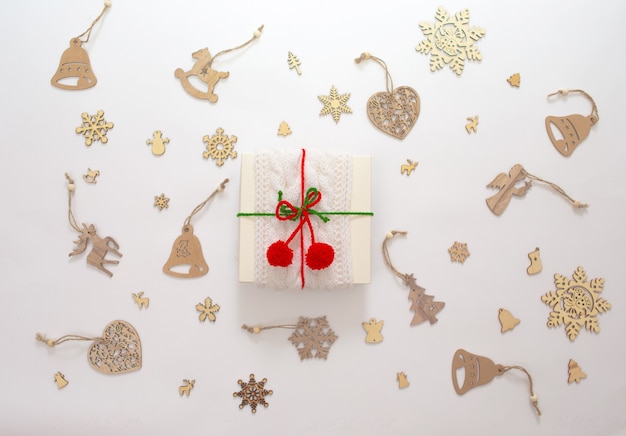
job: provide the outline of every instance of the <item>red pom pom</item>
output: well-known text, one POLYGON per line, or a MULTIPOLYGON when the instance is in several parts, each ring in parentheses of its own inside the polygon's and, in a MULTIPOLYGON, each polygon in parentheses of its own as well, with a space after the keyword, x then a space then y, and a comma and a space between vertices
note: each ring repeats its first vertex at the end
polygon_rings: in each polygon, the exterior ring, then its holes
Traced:
POLYGON ((283 241, 279 240, 270 245, 266 252, 266 256, 269 264, 273 266, 284 267, 291 265, 293 258, 293 250, 283 241))
POLYGON ((314 270, 319 270, 324 269, 331 265, 334 259, 334 250, 332 246, 328 244, 324 243, 313 243, 307 251, 306 256, 306 263, 308 267, 314 270))

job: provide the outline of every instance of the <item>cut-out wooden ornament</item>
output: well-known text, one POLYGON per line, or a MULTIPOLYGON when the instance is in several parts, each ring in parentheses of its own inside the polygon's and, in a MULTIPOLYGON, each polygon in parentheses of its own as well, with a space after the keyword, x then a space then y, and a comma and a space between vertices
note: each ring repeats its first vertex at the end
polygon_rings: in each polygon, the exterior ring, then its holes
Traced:
POLYGON ((170 198, 166 197, 165 197, 164 193, 163 193, 158 196, 154 196, 154 201, 153 206, 158 208, 160 212, 161 211, 165 208, 165 209, 169 208, 169 202, 170 198))
POLYGON ((181 234, 176 239, 174 243, 169 257, 162 269, 164 273, 174 277, 185 278, 199 277, 208 273, 208 266, 204 258, 199 240, 193 233, 193 227, 191 224, 191 220, 195 214, 199 212, 217 193, 223 191, 229 179, 225 179, 212 194, 195 208, 189 216, 185 219, 181 234), (183 271, 177 270, 178 269, 183 269, 183 271))
POLYGON ((82 176, 84 180, 86 183, 95 184, 97 183, 97 178, 100 174, 99 170, 94 170, 92 171, 89 167, 87 173, 82 176))
POLYGON ((594 333, 600 333, 598 315, 606 312, 613 306, 600 295, 604 287, 605 278, 595 278, 589 281, 583 266, 579 266, 574 272, 571 280, 559 274, 554 274, 554 284, 556 289, 541 296, 541 301, 552 308, 547 323, 547 327, 558 327, 564 324, 566 333, 571 342, 576 339, 582 327, 594 333))
POLYGON ((105 326, 102 337, 88 337, 70 334, 61 337, 55 340, 47 338, 40 333, 36 333, 36 340, 44 343, 49 347, 53 347, 68 341, 93 341, 88 351, 88 361, 91 367, 101 373, 114 375, 139 370, 142 365, 142 352, 140 338, 134 327, 126 321, 116 320, 105 326))
POLYGON ((77 245, 69 255, 69 257, 83 253, 87 247, 90 240, 92 244, 91 252, 87 256, 87 263, 94 266, 111 277, 113 274, 103 266, 109 264, 119 264, 119 260, 113 260, 105 259, 106 254, 110 252, 122 258, 122 254, 118 250, 120 245, 111 237, 100 238, 97 234, 93 224, 87 225, 83 223, 80 228, 72 210, 72 201, 75 188, 74 182, 67 172, 65 176, 68 182, 67 186, 69 199, 68 203, 68 217, 70 225, 75 231, 79 233, 79 238, 73 243, 77 245))
POLYGON ((538 246, 534 251, 528 253, 528 257, 530 261, 530 264, 527 269, 527 274, 532 275, 536 274, 542 271, 542 262, 540 256, 540 251, 538 246))
POLYGON ((290 69, 295 69, 298 75, 301 75, 301 72, 300 67, 301 63, 297 56, 295 56, 292 52, 288 52, 288 64, 290 69))
POLYGON ((572 359, 570 359, 568 363, 568 384, 575 382, 578 384, 581 380, 587 378, 587 374, 582 371, 577 362, 572 359))
POLYGON ((499 364, 495 364, 492 360, 486 357, 472 354, 463 349, 459 349, 453 354, 452 365, 452 380, 455 391, 458 395, 462 395, 474 388, 491 382, 496 376, 500 376, 510 370, 515 369, 519 370, 525 373, 529 381, 530 400, 539 417, 542 413, 538 407, 538 396, 534 393, 532 377, 526 369, 520 366, 504 366, 499 364), (464 379, 460 385, 458 378, 460 372, 464 372, 464 379))
POLYGON ((188 398, 190 395, 191 390, 194 388, 195 384, 195 379, 191 380, 187 379, 183 379, 183 385, 179 386, 179 396, 183 397, 185 394, 188 398))
POLYGON ((155 156, 159 156, 164 154, 166 150, 165 145, 169 144, 170 140, 169 138, 163 138, 163 133, 159 130, 153 131, 153 138, 146 140, 146 145, 152 146, 151 147, 152 152, 155 156))
POLYGON ((229 77, 229 72, 220 72, 212 68, 213 62, 221 55, 243 48, 261 36, 261 32, 264 26, 262 24, 253 34, 252 38, 246 42, 234 48, 223 50, 212 57, 207 47, 192 53, 192 57, 197 60, 189 71, 185 71, 179 67, 175 72, 175 77, 179 79, 185 91, 195 98, 207 100, 212 103, 216 103, 219 97, 214 93, 214 89, 219 80, 225 78, 229 77), (189 76, 195 76, 208 86, 207 92, 196 89, 189 80, 189 76))
POLYGON ((267 382, 267 378, 263 378, 260 382, 256 382, 254 374, 250 374, 249 381, 245 382, 240 379, 237 383, 239 384, 241 389, 238 391, 233 393, 233 397, 237 398, 237 397, 241 398, 241 402, 238 408, 242 409, 247 405, 251 406, 252 413, 256 413, 257 408, 259 404, 266 408, 270 405, 265 401, 265 397, 273 394, 273 391, 265 389, 265 385, 267 382))
POLYGON ((250 333, 257 334, 264 330, 279 328, 288 329, 293 329, 294 331, 288 339, 297 349, 301 360, 314 358, 327 359, 331 345, 339 338, 330 327, 328 322, 325 316, 315 318, 299 317, 299 322, 295 325, 291 324, 266 326, 256 326, 250 327, 244 324, 242 328, 250 333))
POLYGON ((386 265, 390 268, 394 275, 402 279, 405 285, 409 287, 409 299, 412 303, 409 309, 414 312, 414 316, 411 322, 411 326, 417 325, 428 320, 431 325, 439 320, 435 317, 445 306, 445 302, 434 301, 434 296, 425 294, 425 289, 416 284, 413 274, 402 274, 395 268, 391 262, 387 246, 387 241, 391 239, 397 234, 406 235, 407 232, 393 230, 387 234, 383 242, 382 247, 383 254, 386 265))
POLYGON ((508 78, 507 81, 511 86, 519 88, 520 87, 521 79, 520 73, 515 73, 508 78))
POLYGON ((500 308, 498 311, 498 319, 500 323, 501 327, 501 333, 505 333, 506 331, 513 330, 520 322, 520 320, 514 317, 510 311, 506 309, 500 308))
POLYGON ((362 326, 366 332, 365 342, 370 343, 378 343, 382 342, 384 338, 381 333, 382 328, 384 324, 383 320, 377 322, 376 318, 372 318, 367 322, 362 322, 362 326))
POLYGON ((67 386, 69 383, 65 378, 65 377, 61 372, 57 372, 54 376, 54 380, 57 385, 58 389, 61 389, 67 386))
POLYGON ((231 134, 230 138, 226 135, 224 135, 224 131, 222 128, 218 128, 213 136, 206 135, 203 137, 203 141, 206 145, 206 151, 203 152, 203 158, 206 159, 211 158, 216 161, 217 166, 221 166, 224 164, 224 160, 237 157, 237 153, 234 149, 234 145, 237 141, 237 137, 231 134))
POLYGON ((58 88, 68 90, 82 90, 90 88, 96 85, 97 81, 96 77, 92 69, 87 51, 81 45, 88 42, 94 26, 102 17, 111 5, 111 1, 105 0, 103 10, 86 31, 70 40, 70 47, 63 52, 56 72, 51 79, 51 84, 58 88), (86 40, 80 39, 86 35, 86 40))
POLYGON ((592 107, 591 115, 585 116, 578 114, 572 114, 565 116, 548 116, 545 120, 546 129, 550 140, 559 153, 565 156, 570 156, 576 148, 588 135, 592 126, 596 124, 599 120, 598 110, 595 102, 591 96, 583 90, 577 89, 572 90, 562 89, 554 93, 548 95, 548 98, 557 95, 562 95, 566 96, 570 93, 580 93, 590 100, 592 107), (555 136, 555 128, 561 136, 559 137, 555 136))
POLYGON ((399 384, 399 388, 402 389, 406 388, 410 385, 404 372, 398 372, 397 375, 396 380, 397 380, 399 384))
POLYGON ((292 132, 288 124, 284 121, 282 121, 279 126, 277 135, 286 136, 288 135, 293 133, 292 132))
POLYGON ((508 173, 500 173, 486 187, 500 190, 486 200, 487 205, 492 212, 497 215, 501 215, 507 207, 510 201, 513 196, 524 196, 532 184, 531 180, 544 183, 551 187, 572 204, 576 208, 587 208, 588 205, 572 198, 560 187, 556 184, 538 177, 529 173, 519 164, 515 164, 508 173), (517 186, 523 182, 524 186, 517 186))
POLYGON ((469 135, 472 131, 477 134, 477 128, 479 120, 479 116, 477 115, 473 117, 466 117, 467 121, 471 121, 465 125, 465 129, 469 135))
POLYGON ((324 106, 318 115, 322 116, 331 114, 333 119, 337 124, 340 120, 341 113, 352 113, 352 109, 346 105, 350 97, 351 93, 342 94, 340 95, 334 85, 331 85, 330 95, 327 96, 323 95, 317 96, 321 103, 322 102, 324 106))
POLYGON ((207 320, 207 319, 214 322, 216 321, 216 317, 215 313, 220 310, 220 306, 217 304, 213 304, 211 297, 206 297, 203 304, 199 302, 196 306, 196 310, 200 313, 199 320, 203 322, 207 320))
POLYGON ((407 160, 407 164, 402 164, 401 167, 401 174, 402 174, 406 173, 407 177, 413 172, 419 163, 420 162, 413 162, 412 160, 408 159, 407 160))
POLYGON ((465 260, 471 255, 467 247, 467 243, 462 243, 455 241, 452 246, 447 250, 450 256, 451 262, 456 262, 464 264, 465 260))
POLYGON ((149 303, 150 301, 148 297, 143 297, 144 292, 142 291, 137 293, 138 294, 132 293, 133 302, 134 301, 137 305, 138 303, 138 307, 141 311, 142 308, 149 308, 149 303))
POLYGON ((383 60, 364 51, 355 61, 357 64, 364 60, 372 60, 376 62, 384 68, 386 76, 386 91, 376 93, 369 98, 366 106, 368 117, 375 127, 385 133, 401 140, 405 138, 414 126, 420 113, 420 99, 418 94, 413 88, 406 86, 394 88, 393 81, 386 64, 383 60))
POLYGON ((105 145, 108 141, 107 134, 109 130, 113 128, 114 124, 111 122, 107 122, 104 118, 104 111, 99 109, 95 115, 90 115, 84 111, 81 115, 82 121, 81 125, 74 130, 78 134, 82 134, 85 138, 85 145, 89 146, 94 142, 100 141, 105 145))

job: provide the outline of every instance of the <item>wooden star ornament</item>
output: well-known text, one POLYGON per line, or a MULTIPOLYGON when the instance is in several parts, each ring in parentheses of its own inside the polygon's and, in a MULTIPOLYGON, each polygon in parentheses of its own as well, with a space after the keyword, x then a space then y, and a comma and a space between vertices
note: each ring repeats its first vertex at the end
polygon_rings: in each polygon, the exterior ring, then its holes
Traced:
POLYGON ((332 85, 329 96, 321 95, 317 98, 325 105, 318 115, 322 116, 331 114, 333 119, 337 124, 340 120, 341 113, 352 113, 352 109, 346 104, 350 97, 351 93, 342 94, 340 95, 334 85, 332 85))

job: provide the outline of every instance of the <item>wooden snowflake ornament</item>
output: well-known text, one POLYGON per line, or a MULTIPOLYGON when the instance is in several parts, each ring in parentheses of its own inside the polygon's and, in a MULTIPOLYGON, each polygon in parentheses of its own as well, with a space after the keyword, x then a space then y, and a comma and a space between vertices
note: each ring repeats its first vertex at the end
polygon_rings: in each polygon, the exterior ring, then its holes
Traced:
POLYGON ((300 317, 295 330, 288 339, 297 348, 301 360, 313 358, 327 359, 329 352, 331 346, 338 338, 330 327, 325 315, 324 317, 312 318, 300 317))
POLYGON ((241 387, 240 391, 233 393, 233 397, 237 398, 237 397, 241 398, 241 403, 238 408, 242 409, 247 405, 251 406, 252 413, 256 413, 257 407, 260 404, 266 408, 270 405, 265 400, 265 396, 273 394, 273 391, 265 389, 265 385, 267 381, 266 377, 259 382, 256 382, 254 374, 250 374, 249 380, 247 383, 242 381, 241 379, 237 382, 241 387))
POLYGON ((169 208, 169 202, 170 198, 166 197, 163 193, 158 196, 154 196, 154 202, 153 206, 158 208, 160 212, 161 211, 165 208, 165 209, 169 208))
POLYGON ((434 72, 441 69, 448 65, 452 71, 458 75, 462 74, 466 60, 481 61, 483 56, 474 44, 486 34, 486 30, 475 26, 469 28, 470 13, 468 9, 462 10, 451 16, 445 8, 439 7, 435 15, 435 22, 420 22, 419 26, 426 38, 415 48, 419 52, 430 56, 430 70, 434 72))
POLYGON ((208 159, 209 157, 216 161, 217 166, 221 166, 224 164, 224 160, 237 157, 237 153, 234 149, 234 145, 237 141, 237 137, 233 135, 230 136, 224 135, 224 131, 222 128, 218 128, 213 136, 206 135, 203 137, 203 141, 206 145, 206 150, 203 154, 203 159, 208 159))
POLYGON ((196 310, 200 313, 199 320, 203 322, 207 320, 207 319, 214 322, 216 321, 216 317, 215 313, 219 311, 220 306, 212 303, 212 299, 210 297, 206 297, 203 304, 199 302, 196 306, 196 310))
POLYGON ((462 243, 455 241, 454 243, 448 250, 449 255, 452 262, 457 262, 463 264, 470 255, 470 253, 467 247, 467 243, 462 243))
POLYGON ((337 124, 340 120, 341 113, 352 113, 352 109, 346 104, 350 97, 351 93, 342 94, 340 95, 334 85, 332 85, 329 96, 321 95, 317 98, 325 105, 318 115, 322 116, 331 114, 333 119, 337 124))
POLYGON ((96 115, 90 115, 84 111, 81 115, 82 121, 81 125, 74 130, 78 134, 82 134, 85 138, 85 145, 89 146, 94 142, 100 141, 105 145, 108 141, 107 134, 109 129, 113 129, 114 125, 112 122, 107 122, 104 118, 104 111, 98 109, 96 115))
POLYGON ((612 307, 610 303, 599 296, 604 287, 604 278, 595 278, 589 281, 583 267, 579 266, 572 275, 572 280, 559 274, 554 274, 555 291, 551 291, 543 295, 541 299, 544 303, 552 308, 547 323, 547 327, 558 327, 564 324, 566 333, 571 342, 576 339, 582 327, 594 333, 600 333, 600 328, 597 316, 607 311, 612 307))

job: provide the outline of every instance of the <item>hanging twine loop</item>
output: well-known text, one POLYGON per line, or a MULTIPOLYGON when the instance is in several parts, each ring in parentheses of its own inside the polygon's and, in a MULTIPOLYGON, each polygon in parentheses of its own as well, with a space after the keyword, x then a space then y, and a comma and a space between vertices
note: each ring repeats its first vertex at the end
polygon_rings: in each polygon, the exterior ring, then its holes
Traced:
POLYGON ((49 347, 53 347, 61 344, 68 341, 93 341, 102 338, 96 337, 88 337, 77 335, 65 335, 57 339, 50 339, 46 337, 41 333, 37 333, 35 337, 36 340, 45 343, 49 347))
POLYGON ((260 38, 264 25, 262 25, 254 31, 252 38, 247 41, 244 43, 236 47, 221 51, 214 56, 212 58, 209 62, 208 65, 210 68, 212 65, 214 60, 220 56, 224 54, 226 54, 233 51, 241 49, 253 42, 255 39, 260 38))
POLYGON ((79 41, 82 43, 86 43, 89 41, 91 33, 93 29, 96 24, 104 15, 107 10, 111 7, 112 3, 110 0, 106 0, 104 3, 104 6, 101 12, 94 20, 91 24, 90 27, 81 34, 72 39, 75 41, 79 41), (85 41, 80 39, 87 34, 85 41))
POLYGON ((372 60, 378 63, 382 67, 384 68, 386 76, 386 86, 387 92, 392 93, 394 88, 393 81, 386 64, 383 60, 377 57, 372 55, 368 52, 363 52, 359 57, 354 60, 358 65, 361 61, 368 60, 372 60))
POLYGON ((241 328, 244 330, 248 331, 249 333, 258 334, 262 331, 264 330, 268 330, 277 328, 290 329, 295 329, 299 326, 291 324, 282 325, 264 326, 263 327, 259 326, 254 326, 250 327, 245 324, 243 324, 241 328))
POLYGON ((527 172, 526 170, 522 168, 521 173, 530 179, 547 184, 570 202, 574 207, 582 209, 589 207, 588 204, 580 202, 579 200, 574 199, 567 194, 561 187, 554 183, 543 179, 527 172))
POLYGON ((501 374, 513 369, 516 369, 525 373, 529 380, 529 384, 530 400, 537 413, 538 416, 541 416, 542 414, 538 406, 538 396, 534 393, 533 386, 533 381, 531 376, 529 372, 524 368, 520 366, 505 366, 498 370, 501 371, 501 374))
POLYGON ((76 219, 73 213, 72 206, 72 201, 73 195, 75 191, 75 185, 73 180, 68 173, 65 173, 65 178, 67 179, 68 183, 67 187, 68 191, 68 219, 71 227, 79 233, 82 233, 81 228, 80 228, 76 219))
POLYGON ((571 90, 564 88, 548 95, 548 99, 553 96, 557 95, 561 95, 566 96, 570 93, 581 93, 591 102, 592 106, 592 110, 590 115, 590 119, 592 126, 599 121, 599 116, 597 106, 593 98, 585 91, 580 89, 575 89, 571 90))
POLYGON ((385 263, 391 270, 394 274, 400 278, 406 283, 408 283, 408 275, 400 273, 393 265, 391 261, 387 246, 387 241, 392 239, 396 235, 400 235, 404 236, 409 232, 403 231, 392 230, 386 234, 385 238, 382 244, 382 250, 385 263))
POLYGON ((186 218, 184 222, 184 226, 190 225, 191 220, 193 216, 199 212, 217 193, 222 192, 225 188, 226 184, 230 181, 227 177, 216 189, 216 190, 207 197, 204 201, 194 208, 191 214, 186 218))

